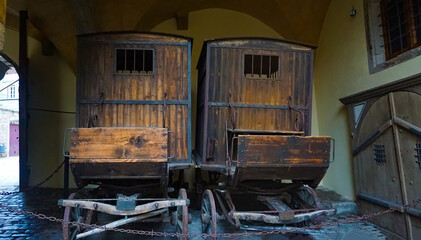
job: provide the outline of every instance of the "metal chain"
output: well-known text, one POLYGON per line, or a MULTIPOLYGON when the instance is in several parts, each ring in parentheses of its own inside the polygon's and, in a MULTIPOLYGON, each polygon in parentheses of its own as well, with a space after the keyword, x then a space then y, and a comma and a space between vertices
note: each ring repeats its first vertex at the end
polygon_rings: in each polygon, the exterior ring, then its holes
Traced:
POLYGON ((42 181, 35 185, 22 190, 10 192, 0 192, 0 196, 12 195, 17 194, 21 192, 25 192, 35 188, 39 187, 48 181, 63 167, 65 162, 63 160, 62 163, 47 177, 42 181))
MULTIPOLYGON (((5 209, 11 212, 28 215, 41 219, 59 223, 65 223, 77 226, 91 229, 96 228, 111 231, 131 234, 148 236, 167 237, 194 237, 209 238, 207 237, 215 238, 220 237, 224 238, 241 236, 244 237, 252 236, 273 235, 285 234, 289 233, 293 233, 297 231, 296 229, 292 229, 278 230, 254 232, 230 233, 225 233, 209 234, 205 233, 197 234, 189 234, 160 232, 140 230, 127 229, 117 228, 107 228, 107 227, 94 224, 88 224, 76 222, 70 222, 63 219, 58 218, 21 209, 16 209, 6 206, 5 206, 0 203, 0 208, 5 209)), ((384 211, 380 211, 372 214, 365 215, 357 217, 353 217, 328 223, 324 223, 305 227, 301 227, 300 230, 306 229, 309 230, 320 229, 323 227, 336 226, 340 224, 353 223, 369 219, 370 218, 390 213, 396 211, 401 211, 407 208, 411 207, 415 207, 416 205, 421 203, 421 199, 418 199, 411 204, 403 205, 399 207, 391 208, 384 211)))

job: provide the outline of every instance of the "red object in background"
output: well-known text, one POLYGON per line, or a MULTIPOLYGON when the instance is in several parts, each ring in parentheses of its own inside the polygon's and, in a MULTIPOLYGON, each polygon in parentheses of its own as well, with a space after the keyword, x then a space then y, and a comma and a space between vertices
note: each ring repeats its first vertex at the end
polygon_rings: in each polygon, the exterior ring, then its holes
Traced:
POLYGON ((11 122, 10 126, 9 143, 9 156, 14 156, 19 155, 19 125, 17 124, 12 124, 11 122))

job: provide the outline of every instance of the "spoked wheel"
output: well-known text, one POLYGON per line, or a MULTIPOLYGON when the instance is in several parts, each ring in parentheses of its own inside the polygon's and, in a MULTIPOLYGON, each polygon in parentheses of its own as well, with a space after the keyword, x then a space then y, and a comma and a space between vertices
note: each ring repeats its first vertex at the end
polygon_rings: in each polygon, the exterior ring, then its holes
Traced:
POLYGON ((319 200, 315 191, 311 188, 307 186, 302 186, 296 191, 291 200, 291 202, 294 208, 298 209, 303 208, 309 208, 322 209, 322 206, 319 200))
MULTIPOLYGON (((203 194, 201 208, 201 217, 202 233, 205 233, 214 235, 216 234, 217 224, 216 226, 217 219, 217 215, 215 203, 213 195, 211 191, 212 190, 207 189, 203 194)), ((211 239, 216 239, 216 237, 212 235, 211 239)))
MULTIPOLYGON (((294 209, 311 209, 320 210, 323 208, 316 193, 311 187, 305 186, 301 186, 296 192, 292 194, 291 203, 294 209)), ((321 222, 321 221, 320 217, 312 219, 311 219, 298 224, 301 226, 307 226, 313 224, 317 224, 321 222)))
MULTIPOLYGON (((182 206, 178 206, 176 212, 177 215, 176 220, 176 232, 179 233, 183 234, 183 236, 179 236, 178 239, 186 240, 189 238, 187 237, 188 231, 188 208, 187 204, 182 206)), ((187 194, 185 188, 180 188, 179 193, 178 199, 187 200, 187 194)))
MULTIPOLYGON (((62 225, 63 235, 63 239, 66 240, 72 240, 76 239, 77 234, 81 233, 85 230, 83 226, 75 225, 71 224, 71 222, 83 223, 87 224, 91 224, 92 220, 95 216, 94 215, 94 211, 92 210, 87 210, 78 208, 74 208, 66 206, 64 212, 64 216, 62 225)), ((71 193, 68 199, 74 199, 75 195, 75 193, 71 193)))

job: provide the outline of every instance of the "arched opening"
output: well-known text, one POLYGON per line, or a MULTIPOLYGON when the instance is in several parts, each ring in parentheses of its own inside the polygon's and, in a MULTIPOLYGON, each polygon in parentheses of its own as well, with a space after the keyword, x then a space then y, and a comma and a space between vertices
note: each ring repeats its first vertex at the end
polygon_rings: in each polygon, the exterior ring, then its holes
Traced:
POLYGON ((16 65, 12 60, 5 55, 0 55, 0 162, 2 167, 0 169, 0 188, 7 191, 16 190, 19 186, 19 77, 16 65))

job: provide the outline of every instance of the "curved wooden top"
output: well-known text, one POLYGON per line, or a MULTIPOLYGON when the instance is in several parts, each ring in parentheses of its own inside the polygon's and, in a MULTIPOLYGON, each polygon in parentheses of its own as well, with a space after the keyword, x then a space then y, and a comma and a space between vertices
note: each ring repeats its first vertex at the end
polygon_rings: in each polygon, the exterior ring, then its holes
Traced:
POLYGON ((303 43, 282 39, 271 38, 263 37, 238 37, 236 38, 225 38, 213 39, 205 40, 203 43, 197 67, 205 60, 208 45, 209 46, 221 47, 228 48, 244 48, 267 49, 292 50, 303 51, 310 51, 318 47, 311 45, 303 43))
POLYGON ((113 31, 109 32, 103 32, 93 33, 78 35, 78 40, 83 39, 88 39, 94 41, 121 42, 120 41, 128 42, 126 41, 147 42, 163 42, 180 43, 184 43, 193 42, 192 38, 180 35, 164 33, 153 32, 137 31, 113 31))

